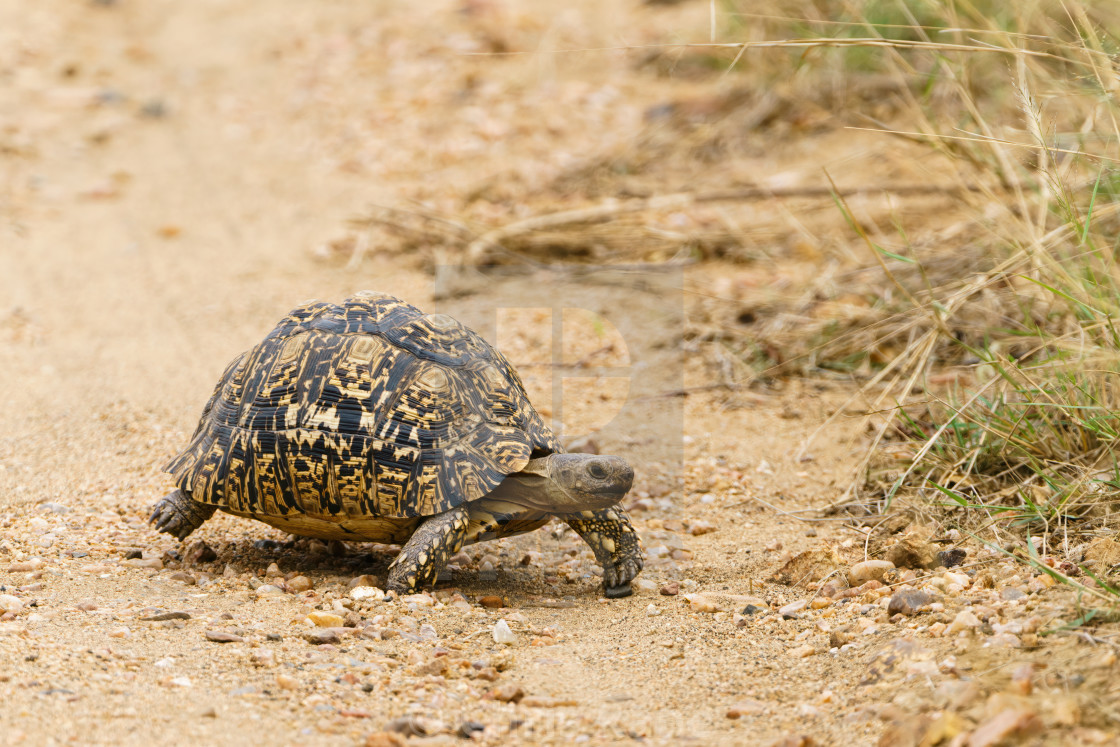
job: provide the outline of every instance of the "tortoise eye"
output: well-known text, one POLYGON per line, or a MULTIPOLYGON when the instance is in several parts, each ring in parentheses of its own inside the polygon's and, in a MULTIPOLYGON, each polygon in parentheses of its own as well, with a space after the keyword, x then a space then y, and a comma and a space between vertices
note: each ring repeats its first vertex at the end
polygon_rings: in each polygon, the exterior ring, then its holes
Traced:
POLYGON ((600 461, 592 461, 588 467, 588 472, 590 476, 596 479, 603 479, 607 477, 608 471, 600 461))

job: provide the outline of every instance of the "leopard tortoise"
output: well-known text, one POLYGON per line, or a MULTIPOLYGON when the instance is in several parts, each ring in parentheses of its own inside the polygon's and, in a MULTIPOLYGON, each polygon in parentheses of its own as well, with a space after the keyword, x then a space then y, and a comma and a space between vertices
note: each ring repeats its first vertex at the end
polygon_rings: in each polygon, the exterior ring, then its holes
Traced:
POLYGON ((262 342, 230 362, 205 407, 190 444, 166 466, 178 487, 156 504, 150 519, 157 529, 183 540, 218 510, 256 519, 295 535, 349 541, 371 541, 404 545, 389 568, 388 588, 405 593, 433 583, 449 559, 464 544, 532 531, 557 516, 589 543, 603 569, 604 592, 609 597, 626 596, 643 563, 641 543, 620 501, 632 485, 633 469, 620 457, 566 453, 531 405, 519 377, 505 357, 474 332, 445 314, 428 314, 392 296, 366 290, 337 305, 316 301, 294 308, 262 342))

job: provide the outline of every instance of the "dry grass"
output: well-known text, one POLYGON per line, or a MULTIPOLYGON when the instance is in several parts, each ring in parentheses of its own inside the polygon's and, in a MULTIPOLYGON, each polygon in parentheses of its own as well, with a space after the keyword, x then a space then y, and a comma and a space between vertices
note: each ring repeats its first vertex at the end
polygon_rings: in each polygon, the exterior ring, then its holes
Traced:
MULTIPOLYGON (((960 105, 956 112, 910 103, 913 126, 888 128, 900 135, 918 137, 959 164, 962 181, 986 187, 967 196, 974 214, 968 244, 947 253, 948 265, 931 262, 909 241, 887 245, 860 226, 842 199, 837 201, 903 308, 820 344, 825 352, 848 336, 868 351, 905 341, 865 382, 872 409, 881 410, 862 495, 884 510, 900 499, 949 508, 947 520, 1002 544, 1011 536, 1038 533, 1061 538, 1067 552, 1078 537, 1114 526, 1120 494, 1120 472, 1114 451, 1120 427, 1120 339, 1114 321, 1120 313, 1115 166, 1120 159, 1117 96, 1120 86, 1109 50, 1114 48, 1120 18, 1091 17, 1088 5, 1029 4, 1000 27, 983 28, 985 43, 1016 51, 1000 82, 983 93, 968 83, 993 74, 978 57, 945 55, 937 65, 960 105), (880 451, 886 438, 899 444, 880 451)), ((895 59, 899 75, 913 70, 904 59, 895 59)), ((944 4, 946 14, 963 6, 944 4)))

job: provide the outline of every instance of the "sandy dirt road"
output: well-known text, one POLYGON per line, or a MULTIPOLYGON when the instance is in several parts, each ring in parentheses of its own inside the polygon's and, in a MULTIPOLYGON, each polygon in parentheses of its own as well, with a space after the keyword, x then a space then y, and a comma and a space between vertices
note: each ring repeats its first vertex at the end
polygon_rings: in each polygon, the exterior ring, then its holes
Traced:
MULTIPOLYGON (((426 262, 374 246, 358 263, 330 248, 352 217, 373 204, 422 204, 433 210, 456 210, 466 189, 497 189, 495 221, 518 218, 517 189, 532 198, 579 156, 625 140, 648 107, 680 84, 646 85, 625 55, 473 57, 512 45, 540 50, 636 43, 707 21, 698 7, 656 12, 578 5, 559 11, 534 4, 432 4, 420 15, 387 2, 0 3, 0 590, 20 603, 0 619, 0 744, 345 744, 393 744, 383 732, 394 718, 419 716, 417 743, 463 741, 544 743, 759 744, 802 733, 822 744, 873 744, 892 718, 964 708, 1004 683, 964 682, 944 657, 966 657, 956 642, 923 640, 925 660, 943 664, 868 676, 868 662, 915 625, 884 621, 846 656, 832 652, 828 610, 785 620, 773 610, 813 593, 767 581, 787 554, 820 545, 840 548, 846 562, 862 560, 858 534, 833 522, 808 523, 787 512, 836 499, 863 443, 852 418, 837 418, 802 461, 797 448, 849 395, 830 383, 797 381, 729 403, 718 391, 686 398, 680 479, 640 478, 635 520, 651 553, 645 587, 623 601, 601 600, 587 550, 572 536, 547 533, 470 551, 470 559, 433 597, 363 606, 348 602, 349 580, 366 572, 383 582, 389 556, 306 543, 279 547, 286 537, 259 524, 219 516, 198 533, 218 557, 193 563, 175 559, 183 547, 145 526, 150 506, 171 484, 160 468, 184 443, 226 361, 259 339, 290 307, 307 298, 339 299, 363 287, 389 291, 425 308, 436 303, 426 262), (320 645, 307 641, 309 612, 337 613, 371 634, 320 645), (311 590, 260 594, 273 563, 280 578, 307 577, 311 590), (510 648, 495 644, 489 632, 500 617, 509 620, 520 641, 510 648), (765 602, 759 621, 738 614, 752 598, 765 602), (205 637, 217 629, 238 639, 221 644, 205 637), (499 567, 495 575, 478 572, 489 555, 499 567), (710 595, 694 604, 682 600, 689 591, 710 595), (497 609, 479 604, 487 596, 503 597, 497 609)), ((775 170, 820 158, 819 142, 772 164, 775 170)), ((728 268, 702 265, 690 271, 695 282, 715 282, 728 268)), ((1020 654, 1002 650, 982 656, 994 672, 1020 654)), ((689 384, 703 385, 703 366, 689 364, 689 384)), ((639 462, 639 448, 607 443, 639 462)))

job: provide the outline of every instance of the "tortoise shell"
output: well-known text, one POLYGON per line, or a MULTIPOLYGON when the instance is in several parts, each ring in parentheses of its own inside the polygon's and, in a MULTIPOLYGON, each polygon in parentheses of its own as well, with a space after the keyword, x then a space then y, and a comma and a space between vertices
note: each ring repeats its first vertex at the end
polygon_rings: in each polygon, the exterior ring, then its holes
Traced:
POLYGON ((166 466, 180 487, 196 501, 242 516, 278 520, 287 517, 343 523, 355 518, 401 519, 434 515, 488 494, 509 474, 521 470, 532 457, 563 450, 530 403, 519 377, 505 357, 477 334, 444 314, 428 314, 390 295, 363 291, 337 305, 315 301, 294 308, 261 343, 236 358, 226 369, 206 407, 189 446, 166 466))

